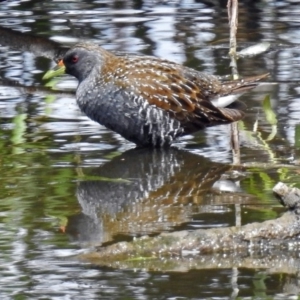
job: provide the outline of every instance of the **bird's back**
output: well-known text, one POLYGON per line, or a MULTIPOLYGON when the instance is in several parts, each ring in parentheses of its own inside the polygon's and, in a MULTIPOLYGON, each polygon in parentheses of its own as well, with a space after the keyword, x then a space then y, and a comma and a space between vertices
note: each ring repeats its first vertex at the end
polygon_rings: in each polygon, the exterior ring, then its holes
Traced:
POLYGON ((168 61, 153 57, 131 56, 116 56, 109 53, 99 75, 96 66, 87 79, 80 83, 77 92, 77 100, 80 107, 89 117, 140 146, 148 146, 159 147, 171 144, 173 140, 182 135, 189 134, 206 127, 234 122, 242 118, 245 114, 233 104, 221 108, 214 104, 214 100, 228 95, 238 93, 251 88, 257 85, 256 81, 264 77, 263 76, 236 81, 222 82, 215 76, 206 74, 168 61))

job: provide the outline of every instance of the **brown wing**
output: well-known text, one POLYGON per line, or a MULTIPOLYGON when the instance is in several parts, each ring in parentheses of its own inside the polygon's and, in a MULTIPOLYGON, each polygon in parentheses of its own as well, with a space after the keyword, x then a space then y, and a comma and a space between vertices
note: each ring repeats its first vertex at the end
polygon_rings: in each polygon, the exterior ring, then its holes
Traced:
POLYGON ((184 127, 190 132, 195 131, 208 126, 230 123, 241 119, 245 114, 233 105, 229 108, 216 108, 210 101, 213 97, 227 95, 233 93, 238 93, 258 85, 254 82, 258 80, 262 77, 256 77, 252 81, 242 80, 236 81, 222 82, 215 76, 205 74, 171 62, 154 58, 128 57, 123 61, 119 60, 120 67, 118 72, 114 75, 117 84, 141 96, 151 104, 161 108, 167 111, 177 119, 181 121, 184 127))

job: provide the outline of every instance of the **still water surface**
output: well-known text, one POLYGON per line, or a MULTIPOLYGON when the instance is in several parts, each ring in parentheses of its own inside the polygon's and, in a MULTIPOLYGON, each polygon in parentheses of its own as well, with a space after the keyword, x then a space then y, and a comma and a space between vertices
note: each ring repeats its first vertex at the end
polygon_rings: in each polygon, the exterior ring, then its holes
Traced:
MULTIPOLYGON (((298 253, 281 258, 274 255, 274 261, 295 267, 277 271, 270 268, 239 267, 238 259, 228 268, 216 263, 217 257, 211 257, 212 266, 193 270, 185 266, 174 270, 171 265, 164 267, 164 271, 118 270, 80 261, 77 255, 89 251, 94 247, 143 235, 176 230, 230 226, 276 218, 284 211, 272 194, 271 189, 278 180, 299 185, 298 157, 300 140, 299 121, 300 40, 299 21, 300 4, 294 1, 240 1, 238 44, 244 47, 263 41, 271 42, 271 50, 263 55, 238 60, 240 75, 254 75, 271 72, 270 81, 279 83, 261 87, 242 97, 248 107, 247 116, 240 125, 242 169, 231 168, 230 126, 214 127, 179 140, 170 151, 140 151, 116 134, 91 121, 78 110, 73 92, 77 82, 69 77, 54 80, 51 85, 65 93, 55 94, 38 89, 46 84, 40 78, 55 63, 44 57, 0 46, 0 293, 1 299, 253 299, 297 299, 299 294, 298 253), (270 95, 272 107, 278 119, 277 133, 274 139, 267 141, 272 129, 261 105, 266 95, 270 95), (38 87, 34 91, 6 84, 6 79, 27 87, 38 87), (221 194, 220 187, 230 191, 221 194)), ((175 1, 72 1, 5 1, 0 3, 0 26, 22 32, 35 34, 68 46, 82 39, 95 41, 108 49, 163 57, 212 74, 224 75, 229 73, 227 11, 221 1, 175 1)))

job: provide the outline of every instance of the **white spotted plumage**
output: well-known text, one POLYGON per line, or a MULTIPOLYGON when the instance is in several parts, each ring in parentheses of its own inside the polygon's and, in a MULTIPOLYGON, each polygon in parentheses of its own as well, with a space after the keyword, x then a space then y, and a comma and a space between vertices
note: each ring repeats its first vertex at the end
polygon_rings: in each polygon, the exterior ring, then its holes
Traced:
POLYGON ((244 114, 234 102, 239 94, 256 86, 256 82, 267 75, 262 75, 244 80, 223 82, 219 77, 199 72, 172 62, 154 57, 123 54, 115 55, 94 44, 86 43, 79 43, 66 53, 64 60, 66 67, 66 72, 78 78, 79 84, 77 91, 77 102, 82 111, 86 113, 90 118, 107 127, 140 146, 159 146, 168 145, 175 139, 180 136, 191 133, 209 126, 229 123, 241 119, 244 114), (79 61, 75 66, 71 59, 74 53, 80 57, 79 61))

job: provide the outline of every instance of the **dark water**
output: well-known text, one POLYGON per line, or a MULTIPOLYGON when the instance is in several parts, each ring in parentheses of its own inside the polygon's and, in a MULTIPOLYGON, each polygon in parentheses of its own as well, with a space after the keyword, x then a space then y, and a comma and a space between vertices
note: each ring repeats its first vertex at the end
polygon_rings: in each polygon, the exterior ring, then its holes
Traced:
MULTIPOLYGON (((136 151, 133 145, 114 133, 94 123, 78 111, 73 94, 55 94, 38 89, 34 91, 13 86, 11 82, 28 87, 41 87, 45 85, 41 78, 54 63, 47 58, 0 45, 0 292, 1 299, 271 299, 299 299, 298 254, 271 258, 279 268, 239 264, 239 259, 228 265, 216 262, 220 257, 211 257, 211 264, 205 268, 195 268, 185 264, 173 270, 171 264, 163 267, 164 271, 120 270, 99 266, 78 260, 77 254, 89 251, 99 245, 165 231, 230 226, 276 218, 284 211, 270 191, 278 180, 299 185, 300 104, 300 40, 299 21, 300 5, 295 1, 240 1, 238 44, 244 47, 263 41, 271 42, 271 49, 267 53, 237 61, 242 76, 271 72, 270 80, 279 84, 262 86, 242 97, 249 107, 246 118, 240 124, 242 168, 233 168, 229 126, 215 127, 182 139, 169 151, 136 151), (273 128, 266 118, 262 103, 266 95, 270 95, 272 107, 277 117, 277 132, 272 141, 267 140, 273 128), (231 191, 219 193, 220 186, 231 191)), ((227 12, 223 1, 172 1, 4 1, 0 3, 0 26, 21 32, 36 34, 67 46, 81 39, 94 40, 107 49, 160 56, 212 74, 224 75, 229 73, 227 12)), ((65 77, 51 83, 57 90, 74 91, 77 82, 71 78, 65 77)))

